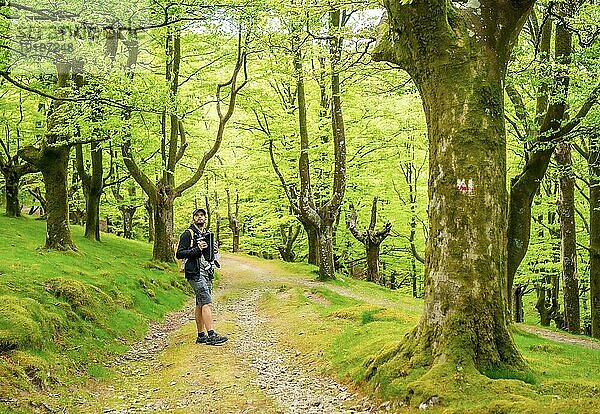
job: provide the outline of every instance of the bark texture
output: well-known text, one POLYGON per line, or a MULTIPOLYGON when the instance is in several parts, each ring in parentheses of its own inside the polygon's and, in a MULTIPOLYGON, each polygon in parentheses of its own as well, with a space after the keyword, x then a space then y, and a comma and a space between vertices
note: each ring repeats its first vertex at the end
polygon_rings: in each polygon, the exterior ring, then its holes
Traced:
MULTIPOLYGON (((46 191, 45 199, 46 199, 47 230, 45 248, 59 250, 76 250, 76 246, 72 240, 69 225, 69 212, 67 182, 68 176, 67 170, 71 145, 65 123, 65 119, 69 107, 61 101, 54 101, 48 114, 46 132, 40 147, 27 146, 18 151, 18 155, 41 171, 46 191)), ((67 64, 57 64, 57 81, 58 95, 65 94, 64 89, 68 86, 71 70, 71 66, 67 64)))
POLYGON ((76 250, 76 246, 72 240, 69 225, 69 213, 67 183, 68 174, 67 170, 70 150, 70 146, 60 146, 50 147, 44 146, 40 149, 32 147, 25 147, 18 153, 22 158, 33 164, 41 171, 46 191, 45 197, 47 201, 46 205, 47 229, 45 248, 59 250, 76 250))
POLYGON ((563 328, 574 334, 580 334, 580 314, 579 291, 577 269, 577 252, 575 218, 575 198, 574 194, 575 184, 575 178, 572 169, 571 147, 569 143, 562 143, 556 148, 555 156, 559 170, 559 195, 557 207, 560 223, 561 249, 564 307, 564 324, 563 328))
MULTIPOLYGON (((484 370, 491 365, 522 369, 525 365, 508 331, 505 301, 507 246, 506 226, 508 200, 506 188, 506 140, 504 124, 503 86, 508 58, 517 35, 531 6, 531 2, 518 3, 483 1, 474 8, 468 6, 454 7, 448 1, 414 1, 407 5, 397 1, 385 1, 389 25, 385 26, 374 53, 375 59, 393 62, 408 71, 418 88, 423 102, 429 136, 429 235, 426 253, 425 288, 425 310, 419 324, 405 340, 398 352, 414 366, 460 365, 484 370)), ((370 365, 376 371, 377 360, 370 365)))

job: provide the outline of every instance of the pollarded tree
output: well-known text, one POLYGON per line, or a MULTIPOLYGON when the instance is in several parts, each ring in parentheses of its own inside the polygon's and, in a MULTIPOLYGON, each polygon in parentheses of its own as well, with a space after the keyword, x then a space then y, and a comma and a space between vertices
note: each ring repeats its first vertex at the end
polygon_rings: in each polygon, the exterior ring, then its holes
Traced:
MULTIPOLYGON (((419 324, 405 339, 399 348, 374 360, 370 367, 372 376, 380 364, 395 356, 406 359, 411 367, 426 366, 442 376, 455 375, 457 366, 469 373, 495 366, 522 369, 526 366, 508 331, 505 298, 506 263, 506 218, 508 201, 506 187, 506 144, 503 85, 512 48, 533 1, 514 1, 485 0, 454 3, 444 0, 415 0, 408 2, 386 0, 387 19, 382 21, 381 34, 373 54, 375 59, 392 62, 408 72, 418 87, 423 103, 428 131, 429 147, 429 233, 427 245, 425 279, 425 309, 419 324)), ((419 399, 432 396, 416 393, 419 399)))
POLYGON ((377 197, 374 197, 372 205, 370 223, 368 228, 364 231, 360 231, 357 226, 357 216, 356 211, 353 205, 350 206, 351 214, 350 218, 348 222, 348 227, 353 236, 365 246, 367 263, 367 281, 379 283, 379 257, 380 245, 390 233, 392 226, 389 221, 379 230, 375 230, 375 226, 377 221, 377 197))

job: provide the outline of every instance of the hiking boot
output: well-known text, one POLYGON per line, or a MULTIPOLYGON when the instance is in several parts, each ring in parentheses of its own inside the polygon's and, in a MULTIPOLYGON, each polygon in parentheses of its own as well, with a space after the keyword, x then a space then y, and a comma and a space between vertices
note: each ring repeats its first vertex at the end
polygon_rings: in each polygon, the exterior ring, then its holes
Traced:
POLYGON ((203 336, 198 336, 196 340, 196 343, 199 344, 205 344, 207 340, 207 336, 205 335, 203 336))
POLYGON ((206 345, 214 345, 218 346, 219 345, 223 345, 228 340, 227 336, 222 336, 215 333, 214 335, 207 336, 206 342, 206 345))

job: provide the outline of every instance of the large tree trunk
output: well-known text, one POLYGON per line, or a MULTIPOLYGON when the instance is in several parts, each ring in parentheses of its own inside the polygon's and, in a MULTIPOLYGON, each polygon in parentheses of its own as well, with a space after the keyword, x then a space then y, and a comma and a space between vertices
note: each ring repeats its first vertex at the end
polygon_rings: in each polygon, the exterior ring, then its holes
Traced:
POLYGON ((559 186, 558 213, 560 221, 562 273, 563 281, 564 309, 564 329, 575 334, 580 334, 580 311, 577 269, 577 258, 574 198, 574 192, 575 178, 572 170, 571 147, 569 143, 561 143, 557 148, 555 154, 559 170, 559 186))
POLYGON ((51 149, 45 149, 43 158, 40 161, 39 167, 42 173, 46 190, 47 210, 47 237, 45 247, 49 249, 63 250, 76 249, 71 237, 68 213, 69 210, 67 192, 67 179, 68 175, 67 171, 70 147, 56 147, 51 149))
POLYGON ((598 135, 590 137, 588 162, 590 174, 590 184, 589 188, 590 204, 590 275, 591 329, 592 336, 600 339, 600 139, 598 135))
POLYGON ((173 188, 161 182, 157 184, 156 204, 154 207, 154 233, 153 260, 164 262, 175 262, 173 243, 173 224, 174 212, 173 208, 174 202, 173 188))
POLYGON ((508 332, 505 312, 504 283, 506 275, 506 148, 502 81, 503 73, 494 63, 482 59, 443 67, 417 83, 423 98, 429 137, 429 218, 430 228, 427 248, 425 310, 423 317, 415 332, 417 338, 428 350, 433 361, 461 359, 464 344, 473 344, 473 361, 478 368, 504 364, 519 367, 524 365, 508 332), (461 111, 453 110, 459 104, 461 111), (430 339, 442 336, 440 341, 430 339))
POLYGON ((70 146, 51 146, 45 146, 39 150, 33 147, 26 147, 19 151, 20 156, 27 161, 35 165, 41 171, 46 191, 47 208, 46 206, 47 228, 45 248, 59 250, 77 250, 72 240, 69 225, 69 210, 67 184, 70 146))
POLYGON ((394 62, 408 71, 418 88, 423 102, 429 138, 429 236, 427 242, 425 276, 425 309, 419 324, 404 340, 399 348, 379 357, 371 364, 369 375, 373 374, 381 363, 396 356, 408 360, 407 367, 432 367, 427 379, 455 375, 457 365, 469 372, 495 367, 507 369, 524 369, 526 364, 517 350, 507 327, 506 288, 507 241, 506 138, 504 123, 504 96, 503 85, 508 58, 513 44, 531 4, 525 1, 519 5, 482 1, 481 7, 457 9, 450 2, 425 1, 421 2, 386 2, 391 27, 379 40, 373 55, 375 59, 394 62))
POLYGON ((333 223, 323 223, 317 232, 319 253, 319 280, 328 280, 335 279, 334 255, 333 248, 333 223))

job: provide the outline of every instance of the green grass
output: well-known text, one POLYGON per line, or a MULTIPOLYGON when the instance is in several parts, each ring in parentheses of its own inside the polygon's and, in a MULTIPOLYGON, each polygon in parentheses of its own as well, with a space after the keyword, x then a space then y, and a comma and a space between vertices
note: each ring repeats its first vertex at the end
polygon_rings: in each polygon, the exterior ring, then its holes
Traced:
POLYGON ((44 222, 25 218, 14 219, 0 216, 0 336, 0 398, 5 399, 24 391, 32 395, 50 387, 67 386, 108 375, 102 364, 109 357, 126 351, 128 343, 140 338, 147 331, 147 320, 160 320, 167 312, 181 307, 186 299, 187 285, 181 275, 174 271, 164 271, 147 264, 151 258, 151 245, 142 242, 126 240, 110 234, 102 234, 102 242, 96 242, 83 238, 83 228, 76 226, 72 227, 73 238, 78 248, 77 252, 64 253, 43 250, 46 229, 44 222))

